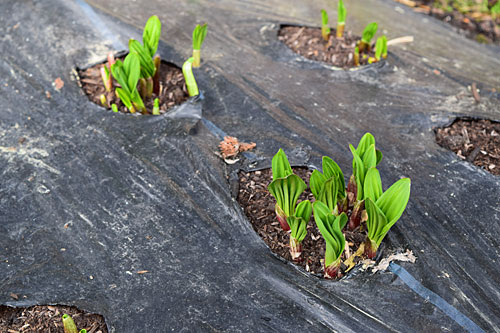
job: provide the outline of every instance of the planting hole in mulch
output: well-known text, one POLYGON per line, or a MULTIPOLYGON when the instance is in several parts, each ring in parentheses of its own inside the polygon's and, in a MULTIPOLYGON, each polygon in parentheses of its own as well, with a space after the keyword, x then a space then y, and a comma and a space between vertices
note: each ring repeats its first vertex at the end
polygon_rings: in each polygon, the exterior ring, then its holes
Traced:
POLYGON ((103 316, 96 314, 87 313, 74 307, 66 306, 34 306, 26 308, 13 308, 0 305, 0 333, 15 333, 13 332, 25 333, 43 332, 50 333, 64 333, 62 318, 63 314, 67 314, 71 316, 75 323, 78 330, 86 329, 88 333, 107 333, 108 331, 103 316))
POLYGON ((398 2, 414 8, 415 11, 427 14, 433 16, 458 28, 465 35, 481 43, 500 43, 500 14, 495 14, 496 9, 494 9, 495 4, 500 11, 499 0, 479 0, 475 1, 455 0, 395 0, 398 2))
MULTIPOLYGON (((169 109, 176 105, 179 105, 186 101, 189 97, 182 72, 182 70, 173 64, 162 61, 160 67, 159 81, 160 85, 159 90, 159 95, 153 94, 152 98, 142 98, 147 111, 142 114, 152 114, 152 110, 154 105, 154 100, 157 96, 159 99, 160 114, 164 114, 169 109)), ((87 69, 79 71, 80 81, 83 89, 91 101, 103 107, 100 98, 101 94, 105 94, 109 110, 114 102, 120 112, 129 113, 129 111, 115 94, 115 88, 120 86, 113 77, 113 88, 110 92, 106 92, 101 76, 100 69, 104 63, 101 63, 87 69)), ((119 59, 123 61, 124 57, 119 59)))
MULTIPOLYGON (((284 232, 276 218, 275 207, 276 202, 267 189, 272 180, 272 169, 250 172, 239 172, 239 193, 237 199, 238 203, 242 206, 246 215, 254 229, 274 253, 289 261, 293 261, 289 249, 289 232, 284 232)), ((322 278, 324 272, 323 265, 325 246, 325 242, 312 216, 307 226, 307 234, 302 243, 302 261, 293 262, 312 274, 322 278)), ((354 253, 365 240, 366 232, 361 230, 367 225, 363 223, 352 232, 344 228, 343 232, 346 239, 346 249, 343 253, 341 259, 344 262, 350 254, 354 253)), ((309 185, 309 179, 312 172, 306 168, 293 167, 293 172, 299 176, 309 185)), ((300 195, 299 202, 307 199, 314 203, 314 198, 309 188, 300 195)), ((341 270, 341 275, 346 275, 346 268, 342 263, 341 270)), ((364 258, 358 257, 354 259, 355 264, 364 258)))
POLYGON ((478 120, 458 119, 453 124, 448 127, 436 129, 436 140, 439 145, 455 152, 459 158, 466 160, 486 170, 495 175, 500 175, 500 123, 487 120, 478 120))
MULTIPOLYGON (((354 50, 361 38, 357 36, 352 35, 350 31, 345 31, 343 38, 336 38, 336 33, 335 29, 331 29, 330 37, 328 42, 323 39, 320 28, 302 27, 294 26, 282 26, 278 34, 279 40, 283 42, 296 53, 304 57, 312 60, 319 61, 344 69, 357 67, 354 62, 354 50)), ((373 46, 369 52, 360 52, 359 61, 360 65, 367 65, 369 57, 374 57, 373 46)))

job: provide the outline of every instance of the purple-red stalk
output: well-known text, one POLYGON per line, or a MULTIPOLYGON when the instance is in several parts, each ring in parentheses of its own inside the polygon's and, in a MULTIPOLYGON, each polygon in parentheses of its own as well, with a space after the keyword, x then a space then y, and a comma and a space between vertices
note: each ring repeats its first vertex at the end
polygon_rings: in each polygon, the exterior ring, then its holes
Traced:
POLYGON ((368 238, 367 238, 365 242, 364 253, 365 254, 367 258, 371 259, 375 258, 377 251, 378 247, 376 243, 368 238))

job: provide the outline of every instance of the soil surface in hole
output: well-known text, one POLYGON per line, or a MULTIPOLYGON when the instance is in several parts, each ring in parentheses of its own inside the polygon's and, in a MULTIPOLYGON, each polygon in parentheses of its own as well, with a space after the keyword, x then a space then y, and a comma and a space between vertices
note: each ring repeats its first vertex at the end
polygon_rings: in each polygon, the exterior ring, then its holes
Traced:
POLYGON ((436 1, 434 0, 395 0, 398 2, 413 7, 415 11, 424 13, 433 16, 446 22, 460 29, 467 37, 472 38, 481 43, 496 43, 500 44, 500 14, 496 15, 491 13, 491 8, 500 0, 489 0, 487 7, 483 6, 487 3, 481 0, 473 2, 471 1, 443 0, 436 1))
MULTIPOLYGON (((331 29, 330 38, 328 42, 323 39, 320 28, 300 27, 292 26, 284 26, 279 30, 278 38, 296 53, 311 60, 320 61, 337 67, 346 68, 356 67, 354 64, 354 50, 358 42, 362 38, 351 35, 350 31, 345 32, 343 38, 335 38, 335 29, 331 29)), ((360 65, 367 65, 369 57, 374 57, 373 47, 371 52, 366 53, 364 52, 360 53, 360 65)))
MULTIPOLYGON (((173 65, 163 61, 162 60, 160 68, 159 80, 160 84, 160 92, 159 96, 154 94, 152 98, 142 98, 147 110, 144 114, 152 114, 152 110, 154 105, 154 98, 159 97, 160 114, 164 113, 170 108, 176 105, 182 104, 189 97, 182 72, 182 70, 173 65)), ((103 82, 101 78, 100 69, 104 64, 99 64, 79 72, 80 79, 83 89, 91 101, 102 106, 100 99, 101 94, 105 94, 109 107, 115 102, 120 112, 129 113, 129 111, 114 93, 114 88, 121 86, 113 78, 113 88, 111 92, 106 92, 103 82)))
POLYGON ((64 333, 62 318, 62 314, 67 314, 72 317, 77 327, 78 331, 82 329, 86 329, 88 333, 107 333, 108 331, 104 319, 101 315, 86 313, 74 307, 64 306, 34 306, 26 308, 13 308, 0 305, 0 333, 16 333, 14 332, 25 333, 29 332, 32 333, 38 332, 51 333, 64 333))
POLYGON ((471 162, 495 175, 500 175, 500 123, 494 122, 487 120, 457 120, 449 127, 436 129, 436 139, 438 144, 453 151, 462 159, 471 162))
MULTIPOLYGON (((272 180, 272 170, 269 169, 247 173, 243 172, 239 173, 240 188, 237 200, 244 209, 246 215, 251 223, 253 228, 270 248, 275 253, 291 262, 292 260, 289 250, 289 236, 290 232, 284 232, 276 218, 275 209, 275 200, 267 189, 272 180)), ((325 242, 312 216, 307 226, 307 234, 302 243, 302 262, 293 262, 311 273, 322 277, 324 272, 323 265, 325 246, 325 242)), ((346 249, 349 244, 349 253, 354 253, 365 239, 366 233, 360 231, 359 227, 351 232, 345 228, 343 231, 346 238, 346 249)), ((306 168, 300 168, 294 167, 293 172, 302 178, 309 187, 309 178, 312 172, 306 168)), ((299 202, 307 199, 314 203, 314 198, 309 188, 300 195, 299 202)), ((346 252, 344 251, 341 260, 346 260, 346 252)), ((341 267, 342 274, 345 274, 345 266, 341 267)), ((355 263, 362 259, 358 257, 355 263)))

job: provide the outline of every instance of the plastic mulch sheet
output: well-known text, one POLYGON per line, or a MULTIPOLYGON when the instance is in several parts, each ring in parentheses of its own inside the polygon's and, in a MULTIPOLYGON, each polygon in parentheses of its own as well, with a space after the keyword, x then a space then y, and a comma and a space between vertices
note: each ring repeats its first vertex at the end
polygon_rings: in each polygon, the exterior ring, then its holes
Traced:
POLYGON ((104 315, 111 332, 220 331, 399 331, 403 332, 464 331, 500 331, 498 241, 500 230, 500 179, 460 159, 435 143, 433 128, 445 125, 459 115, 500 120, 500 101, 494 89, 500 87, 500 47, 479 45, 457 34, 449 26, 388 0, 347 1, 348 29, 360 33, 364 25, 375 20, 390 38, 413 34, 415 43, 391 47, 387 62, 352 72, 340 71, 300 58, 276 39, 280 23, 318 26, 322 7, 335 17, 335 9, 330 2, 278 1, 120 1, 6 0, 0 4, 0 304, 17 307, 39 304, 66 304, 104 315), (411 250, 417 257, 416 263, 393 263, 386 272, 359 272, 339 282, 321 280, 276 258, 251 227, 235 200, 229 176, 238 168, 248 170, 270 166, 270 159, 281 146, 294 164, 320 166, 321 155, 329 155, 350 175, 351 155, 347 147, 367 132, 373 133, 384 156, 380 168, 385 187, 403 175, 412 178, 412 192, 408 208, 384 242, 392 249, 411 250), (190 54, 192 28, 198 23, 208 22, 209 30, 202 52, 203 66, 195 73, 204 98, 189 101, 168 116, 154 117, 114 114, 90 102, 79 87, 73 71, 103 59, 108 51, 125 49, 129 38, 140 39, 147 17, 158 14, 164 26, 159 51, 163 59, 180 65, 190 54), (227 166, 214 153, 223 133, 258 145, 239 165, 227 166), (480 89, 481 103, 475 103, 467 87, 475 81, 480 89), (53 84, 58 77, 65 83, 59 90, 53 84), (10 292, 20 295, 18 300, 11 299, 10 292))

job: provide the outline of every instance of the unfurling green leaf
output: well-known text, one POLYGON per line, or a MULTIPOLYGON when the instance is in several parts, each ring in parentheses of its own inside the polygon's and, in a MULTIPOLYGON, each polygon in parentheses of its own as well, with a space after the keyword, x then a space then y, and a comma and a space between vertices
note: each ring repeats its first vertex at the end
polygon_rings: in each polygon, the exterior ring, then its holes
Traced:
POLYGON ((325 41, 328 41, 329 39, 330 33, 331 31, 328 25, 328 15, 326 11, 322 9, 321 11, 322 21, 322 36, 325 41))
POLYGON ((388 189, 380 195, 381 185, 380 177, 376 169, 372 167, 367 176, 367 188, 374 188, 371 194, 365 200, 365 206, 368 216, 367 224, 368 234, 367 249, 367 253, 370 258, 374 257, 379 246, 385 236, 390 229, 397 221, 401 216, 405 209, 409 200, 411 183, 410 178, 404 178, 399 180, 388 189))
POLYGON ((314 170, 310 178, 310 183, 311 191, 317 201, 321 201, 329 207, 332 213, 338 214, 337 201, 345 198, 345 183, 343 174, 340 168, 331 158, 324 156, 323 159, 323 174, 317 170, 314 170))
POLYGON ((292 174, 293 174, 293 172, 289 163, 286 155, 282 149, 280 148, 279 150, 274 156, 272 160, 272 172, 273 180, 280 178, 284 178, 292 174))
POLYGON ((62 319, 63 323, 64 333, 77 333, 77 329, 75 324, 72 318, 67 314, 63 314, 62 319))
POLYGON ((185 62, 182 67, 182 70, 188 91, 188 93, 190 97, 194 96, 199 95, 199 92, 197 84, 194 75, 192 71, 192 65, 194 61, 194 57, 192 57, 185 61, 185 62))
POLYGON ((375 22, 371 22, 373 23, 369 23, 365 28, 362 34, 362 42, 369 44, 371 40, 374 36, 376 33, 378 28, 378 24, 375 22))
POLYGON ((383 53, 383 47, 384 42, 382 37, 378 37, 380 38, 377 38, 375 49, 375 57, 376 61, 380 61, 383 53))
POLYGON ((346 17, 346 9, 344 5, 342 0, 339 0, 338 3, 338 15, 337 24, 343 25, 344 23, 345 25, 346 17))
POLYGON ((193 31, 192 35, 192 39, 193 49, 198 50, 200 50, 207 33, 207 25, 206 23, 200 26, 198 23, 193 31))
POLYGON ((336 277, 340 263, 340 257, 345 247, 345 238, 341 231, 341 230, 347 221, 347 217, 344 212, 338 216, 334 216, 326 205, 319 201, 313 203, 314 219, 326 243, 325 260, 325 277, 330 278, 336 277))
POLYGON ((144 47, 149 55, 149 59, 153 57, 157 50, 161 34, 161 23, 157 15, 152 15, 148 20, 144 28, 143 33, 143 43, 144 47))
POLYGON ((111 106, 113 112, 118 112, 118 108, 117 105, 113 103, 111 106))
POLYGON ((382 58, 386 59, 388 54, 388 51, 387 38, 384 34, 382 37, 383 44, 382 51, 382 58))
POLYGON ((274 179, 268 187, 269 192, 273 195, 277 202, 277 206, 283 211, 285 219, 290 216, 294 215, 296 203, 300 195, 307 187, 306 183, 298 176, 294 174, 292 174, 284 178, 280 178, 274 179))
POLYGON ((288 216, 287 221, 291 230, 291 236, 299 243, 301 243, 305 237, 307 233, 306 228, 312 213, 312 206, 310 200, 306 200, 299 203, 296 208, 293 216, 288 216))
POLYGON ((131 53, 135 53, 138 57, 140 64, 140 77, 145 79, 154 76, 156 69, 154 62, 149 53, 148 49, 142 45, 137 41, 133 39, 129 39, 129 48, 131 53))
POLYGON ((373 167, 368 170, 365 177, 364 188, 364 197, 369 198, 376 202, 378 198, 382 195, 382 185, 380 175, 376 168, 373 167))

